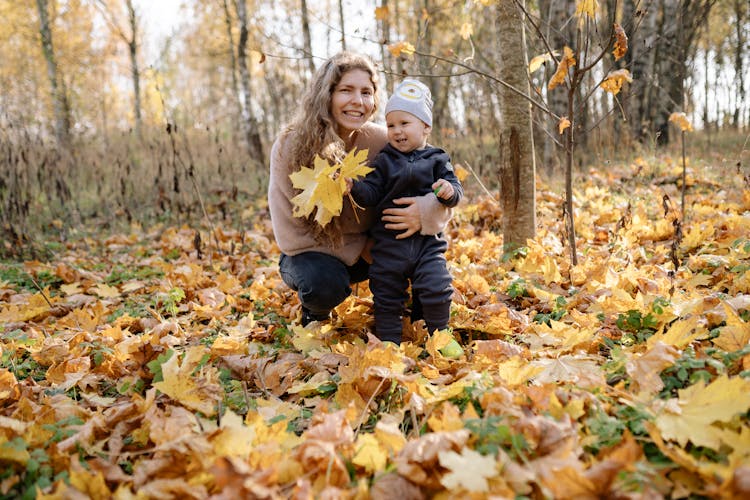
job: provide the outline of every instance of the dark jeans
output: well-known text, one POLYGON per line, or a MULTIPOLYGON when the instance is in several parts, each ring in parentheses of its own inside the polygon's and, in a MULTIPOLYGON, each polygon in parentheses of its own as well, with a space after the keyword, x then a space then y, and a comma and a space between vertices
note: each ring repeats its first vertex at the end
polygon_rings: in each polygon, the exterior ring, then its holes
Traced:
POLYGON ((323 319, 327 317, 331 310, 345 300, 352 292, 350 284, 367 280, 369 265, 361 258, 352 266, 347 266, 337 258, 323 253, 315 252, 306 252, 293 256, 282 254, 279 263, 280 273, 283 280, 288 286, 297 292, 303 309, 308 311, 314 319, 323 319))

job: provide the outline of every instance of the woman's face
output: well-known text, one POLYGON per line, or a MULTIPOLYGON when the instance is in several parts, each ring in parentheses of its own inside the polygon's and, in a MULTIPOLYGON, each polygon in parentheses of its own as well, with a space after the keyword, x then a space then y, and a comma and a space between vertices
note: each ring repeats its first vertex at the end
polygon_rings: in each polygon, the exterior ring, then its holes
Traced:
POLYGON ((343 138, 347 137, 354 131, 362 127, 368 120, 372 114, 375 106, 374 87, 369 73, 360 69, 353 69, 343 74, 342 78, 333 91, 331 105, 331 113, 334 120, 338 135, 343 138))

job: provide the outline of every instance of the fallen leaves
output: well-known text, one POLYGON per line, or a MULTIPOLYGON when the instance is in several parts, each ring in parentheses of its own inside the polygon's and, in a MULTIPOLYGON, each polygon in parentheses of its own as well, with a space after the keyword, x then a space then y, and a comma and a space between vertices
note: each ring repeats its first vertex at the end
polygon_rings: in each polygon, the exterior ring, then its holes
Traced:
POLYGON ((278 251, 260 210, 244 212, 246 231, 217 228, 210 257, 196 255, 192 228, 155 228, 152 232, 70 244, 52 263, 30 262, 22 268, 43 281, 42 292, 9 278, 0 282, 0 440, 0 490, 9 496, 238 498, 337 497, 359 498, 494 497, 564 498, 718 496, 741 498, 748 493, 750 381, 750 245, 740 184, 716 190, 708 170, 689 169, 694 208, 678 248, 684 264, 674 269, 670 254, 676 232, 661 203, 669 185, 640 182, 674 170, 669 158, 655 166, 644 161, 591 173, 576 188, 578 234, 584 259, 573 269, 566 260, 559 217, 560 198, 542 187, 538 196, 540 234, 515 256, 503 255, 498 207, 481 197, 460 207, 446 235, 453 240, 447 254, 456 292, 451 312, 451 332, 427 332, 422 323, 404 324, 410 341, 397 348, 372 337, 372 296, 363 284, 326 321, 303 328, 297 322, 299 303, 277 274, 278 251), (446 355, 445 348, 457 339, 464 354, 446 355))

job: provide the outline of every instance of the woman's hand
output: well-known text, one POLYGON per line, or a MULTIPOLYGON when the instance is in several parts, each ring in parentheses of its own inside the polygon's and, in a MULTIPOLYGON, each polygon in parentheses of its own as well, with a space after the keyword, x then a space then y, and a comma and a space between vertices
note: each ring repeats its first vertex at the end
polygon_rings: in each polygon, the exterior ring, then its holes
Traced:
POLYGON ((419 207, 414 197, 407 197, 403 198, 394 199, 393 202, 398 205, 404 205, 403 207, 395 208, 390 208, 383 211, 382 220, 386 223, 385 228, 390 230, 403 231, 396 236, 396 239, 404 239, 420 231, 421 229, 421 216, 419 207))

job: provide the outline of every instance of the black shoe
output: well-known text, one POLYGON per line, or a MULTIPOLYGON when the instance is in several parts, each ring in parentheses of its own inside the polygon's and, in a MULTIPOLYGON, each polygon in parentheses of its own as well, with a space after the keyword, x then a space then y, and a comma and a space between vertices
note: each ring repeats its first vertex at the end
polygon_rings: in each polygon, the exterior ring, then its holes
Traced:
POLYGON ((302 310, 301 324, 303 327, 314 321, 324 321, 330 318, 330 313, 324 314, 314 314, 310 312, 307 308, 303 307, 302 310))

